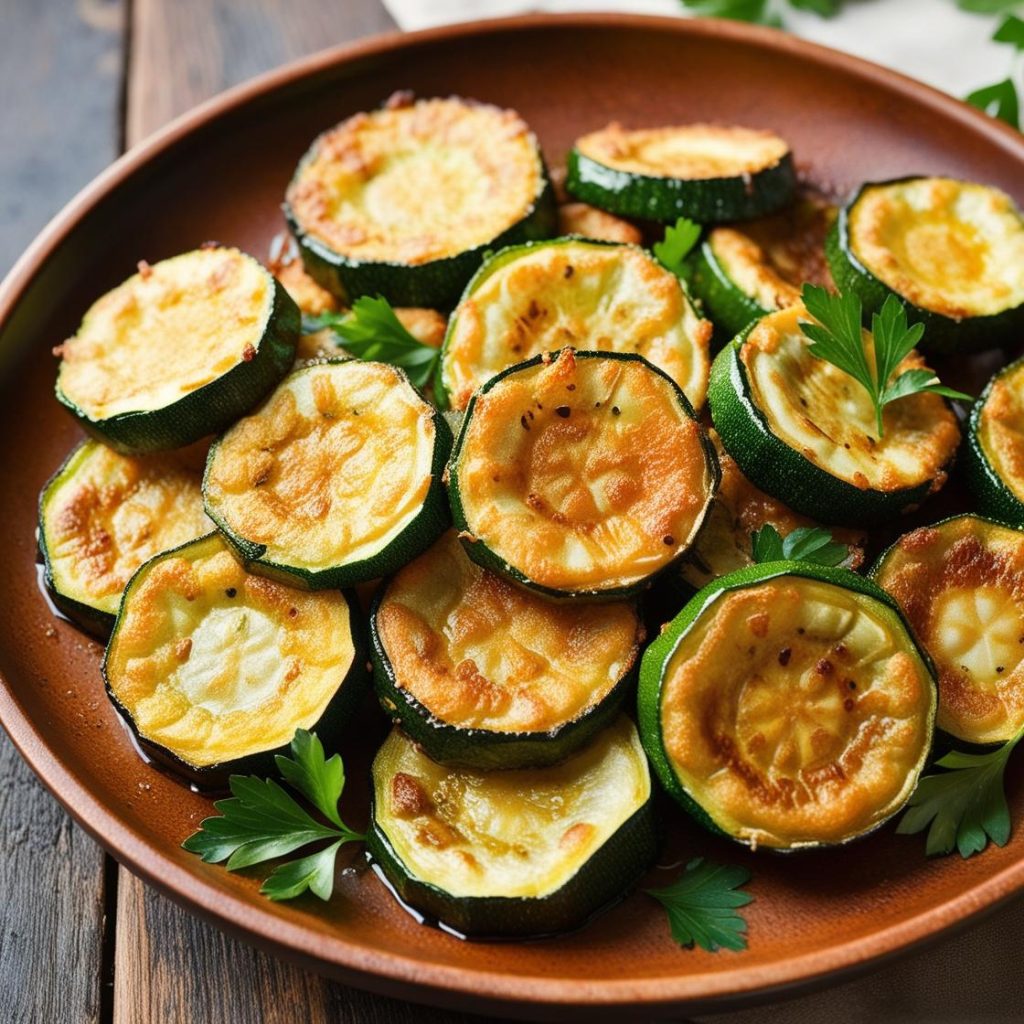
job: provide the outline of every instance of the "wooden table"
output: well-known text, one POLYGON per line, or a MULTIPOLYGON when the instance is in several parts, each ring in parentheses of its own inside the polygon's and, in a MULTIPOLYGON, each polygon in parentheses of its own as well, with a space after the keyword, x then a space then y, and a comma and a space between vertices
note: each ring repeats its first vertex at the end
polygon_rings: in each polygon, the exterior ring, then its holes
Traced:
MULTIPOLYGON (((440 1021, 476 1020, 369 995, 330 983, 233 941, 154 892, 112 860, 66 816, 0 732, 0 883, 4 906, 0 936, 0 1022, 55 1024, 212 1024, 440 1021)), ((0 274, 4 273, 32 237, 69 197, 122 151, 180 113, 230 85, 309 52, 395 27, 378 0, 0 0, 0 274)), ((879 972, 870 983, 880 1005, 919 1009, 929 1002, 946 1007, 942 982, 957 973, 945 968, 982 955, 994 978, 1005 970, 1023 997, 1016 949, 993 949, 988 938, 1014 914, 1016 935, 1024 935, 1024 905, 1019 901, 992 922, 915 959, 879 972)), ((817 1005, 834 1021, 847 987, 799 1001, 813 1021, 817 1005)), ((980 994, 974 1009, 995 1008, 980 994)))

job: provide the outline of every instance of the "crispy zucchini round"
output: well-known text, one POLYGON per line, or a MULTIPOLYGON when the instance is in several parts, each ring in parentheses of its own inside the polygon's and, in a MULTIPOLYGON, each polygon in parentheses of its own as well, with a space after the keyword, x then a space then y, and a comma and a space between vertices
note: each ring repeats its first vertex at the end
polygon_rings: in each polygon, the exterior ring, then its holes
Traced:
POLYGON ((841 291, 853 291, 861 297, 867 313, 879 310, 889 294, 896 294, 907 307, 909 317, 927 325, 921 347, 932 352, 968 352, 998 347, 1018 341, 1024 327, 1024 218, 1007 194, 989 186, 940 177, 913 177, 862 185, 841 211, 826 246, 833 276, 841 291))
POLYGON ((214 533, 147 561, 129 581, 103 662, 103 673, 109 696, 131 727, 144 753, 201 788, 224 788, 231 773, 274 774, 274 754, 285 754, 297 728, 316 730, 328 748, 335 745, 365 694, 366 671, 352 601, 340 592, 305 593, 245 571, 220 535, 214 533))
POLYGON ((441 401, 454 409, 465 409, 474 391, 499 372, 526 359, 570 345, 579 350, 634 352, 666 372, 680 387, 696 410, 704 404, 710 365, 709 346, 712 324, 698 315, 680 279, 640 247, 569 238, 505 249, 487 260, 469 284, 449 322, 435 388, 441 401))
POLYGON ((368 849, 401 900, 430 919, 469 937, 518 937, 551 935, 578 927, 603 908, 621 898, 652 864, 658 850, 649 769, 633 724, 624 715, 569 760, 555 767, 492 772, 439 767, 397 728, 380 748, 373 765, 373 794, 368 849))
POLYGON ((629 603, 559 603, 514 585, 470 561, 452 530, 427 551, 397 573, 378 594, 370 619, 376 693, 385 711, 434 760, 442 764, 483 769, 542 767, 564 760, 612 721, 633 683, 644 631, 635 606, 629 603))
POLYGON ((882 554, 871 571, 872 578, 896 600, 935 664, 939 688, 937 727, 957 739, 974 744, 993 744, 1008 741, 1024 727, 1024 533, 974 515, 962 515, 907 533, 882 554))
POLYGON ((352 359, 319 361, 294 371, 257 411, 234 426, 211 446, 203 483, 206 511, 250 570, 293 585, 315 589, 337 589, 389 574, 424 550, 442 533, 449 521, 442 476, 451 445, 451 433, 442 416, 415 390, 402 370, 387 364, 352 359))
POLYGON ((471 398, 449 466, 449 493, 454 519, 471 559, 544 594, 561 597, 617 598, 634 594, 686 551, 707 515, 721 476, 714 451, 684 394, 669 377, 639 356, 622 353, 575 352, 565 348, 554 360, 545 354, 512 367, 490 380, 471 398))
POLYGON ((193 452, 127 457, 90 438, 76 447, 42 489, 39 504, 39 548, 45 565, 44 582, 56 607, 80 627, 102 639, 110 634, 126 583, 143 562, 157 554, 199 537, 213 528, 203 509, 200 465, 193 452))
POLYGON ((285 213, 309 274, 346 304, 365 294, 381 294, 394 305, 450 308, 482 260, 485 250, 554 234, 556 223, 554 196, 536 139, 517 112, 458 98, 413 100, 402 97, 373 112, 356 114, 317 138, 301 161, 286 194, 285 213))
POLYGON ((705 124, 633 130, 614 124, 579 138, 568 155, 566 189, 582 201, 620 215, 670 222, 683 215, 703 224, 749 219, 765 215, 789 203, 797 182, 789 145, 772 132, 705 124))
MULTIPOLYGON (((748 479, 796 511, 822 523, 861 527, 877 524, 913 508, 944 484, 960 438, 956 417, 943 398, 933 393, 916 393, 884 407, 884 436, 877 440, 874 408, 868 394, 856 380, 810 351, 810 343, 800 330, 799 321, 809 317, 801 305, 763 317, 720 352, 712 367, 709 396, 712 418, 723 445, 748 479)), ((923 366, 922 358, 913 351, 901 364, 901 369, 923 366)))
POLYGON ((965 476, 981 513, 1018 527, 1024 527, 1024 359, 1020 359, 1006 367, 995 375, 972 408, 964 457, 965 476))
POLYGON ((640 672, 639 721, 643 743, 656 773, 669 793, 704 826, 748 846, 789 851, 842 844, 869 833, 898 812, 912 793, 929 754, 936 707, 935 681, 927 656, 918 649, 894 602, 878 587, 851 571, 777 561, 732 573, 700 591, 645 652, 640 672))
POLYGON ((253 258, 233 248, 211 247, 182 254, 150 266, 142 262, 138 273, 96 301, 86 314, 77 333, 60 347, 61 359, 55 394, 87 431, 125 455, 182 447, 220 430, 254 407, 281 380, 292 364, 300 327, 299 310, 282 286, 253 258))

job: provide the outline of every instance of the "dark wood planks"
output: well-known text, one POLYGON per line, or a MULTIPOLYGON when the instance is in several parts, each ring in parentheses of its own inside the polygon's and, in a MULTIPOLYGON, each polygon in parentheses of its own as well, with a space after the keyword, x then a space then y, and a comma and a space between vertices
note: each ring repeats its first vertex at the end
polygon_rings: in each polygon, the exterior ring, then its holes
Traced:
MULTIPOLYGON (((0 149, 0 275, 4 274, 40 229, 70 197, 119 153, 124 0, 80 0, 74 3, 5 2, 0 37, 0 94, 3 104, 4 144, 0 149)), ((0 930, 0 1018, 21 1023, 99 1022, 108 1003, 102 982, 105 958, 104 937, 105 858, 99 847, 78 828, 40 784, 0 730, 0 890, 5 894, 0 930)))

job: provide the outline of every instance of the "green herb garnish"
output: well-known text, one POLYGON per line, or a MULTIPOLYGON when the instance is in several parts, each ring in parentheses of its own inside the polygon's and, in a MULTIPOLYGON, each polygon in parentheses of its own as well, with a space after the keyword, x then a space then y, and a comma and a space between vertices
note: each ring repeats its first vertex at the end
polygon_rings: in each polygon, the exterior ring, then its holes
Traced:
POLYGON ((932 392, 951 398, 971 400, 970 396, 942 385, 932 371, 921 368, 906 370, 895 376, 899 365, 920 340, 924 332, 923 323, 908 324, 905 306, 893 295, 888 296, 880 312, 872 314, 871 323, 873 346, 871 350, 865 347, 862 329, 862 302, 854 293, 836 295, 819 286, 804 284, 802 292, 804 306, 817 322, 800 321, 801 330, 813 343, 808 347, 812 354, 834 365, 860 383, 868 393, 874 407, 879 439, 883 434, 883 407, 891 402, 918 392, 932 392))
POLYGON ((818 527, 799 527, 783 538, 771 524, 767 524, 751 534, 753 560, 758 563, 787 560, 832 567, 840 565, 851 556, 848 546, 835 542, 832 535, 828 530, 818 527))
MULTIPOLYGON (((1013 63, 1018 55, 1024 51, 1024 19, 1011 15, 1003 20, 992 37, 994 41, 1007 44, 1014 48, 1014 59, 1011 63, 1011 73, 1006 79, 973 91, 965 98, 967 102, 988 114, 1007 123, 1016 129, 1020 127, 1020 104, 1017 88, 1013 76, 1013 63)), ((962 1, 961 6, 971 10, 999 13, 1016 7, 1017 3, 980 4, 969 7, 962 1)))
POLYGON ((342 761, 338 753, 326 760, 321 742, 315 734, 299 729, 290 744, 295 760, 279 755, 274 759, 282 777, 326 818, 326 822, 314 817, 275 781, 248 776, 232 776, 228 782, 233 797, 215 802, 218 815, 202 820, 199 830, 182 842, 182 848, 199 855, 204 862, 215 863, 225 861, 227 870, 236 870, 281 857, 315 843, 329 843, 313 853, 274 868, 259 891, 273 900, 291 899, 309 890, 326 902, 333 892, 335 863, 338 850, 345 843, 363 841, 365 836, 348 828, 340 819, 337 805, 345 783, 342 761))
POLYGON ((737 951, 747 947, 747 921, 736 911, 752 902, 754 897, 739 888, 750 881, 750 872, 743 867, 718 865, 697 857, 687 864, 682 874, 675 882, 664 888, 645 890, 648 894, 660 902, 667 911, 673 939, 681 945, 691 948, 695 945, 709 952, 725 949, 737 951))
POLYGON ((303 317, 303 333, 314 333, 325 328, 333 331, 347 352, 360 359, 381 361, 404 369, 415 386, 424 387, 431 378, 439 356, 439 349, 421 343, 402 324, 387 300, 382 297, 363 296, 354 301, 351 311, 343 313, 327 313, 314 317, 303 317))
POLYGON ((702 230, 701 226, 685 217, 679 217, 675 224, 667 227, 663 239, 653 245, 654 255, 664 267, 678 276, 682 276, 685 270, 683 262, 698 240, 702 230))
POLYGON ((897 828, 898 834, 915 834, 927 828, 926 855, 946 855, 956 847, 964 859, 985 849, 990 839, 998 846, 1004 846, 1010 836, 1011 822, 1003 785, 1004 773, 1009 756, 1024 734, 1022 729, 1016 736, 995 750, 987 753, 973 754, 952 751, 937 761, 934 766, 949 770, 921 777, 908 803, 908 807, 897 828))

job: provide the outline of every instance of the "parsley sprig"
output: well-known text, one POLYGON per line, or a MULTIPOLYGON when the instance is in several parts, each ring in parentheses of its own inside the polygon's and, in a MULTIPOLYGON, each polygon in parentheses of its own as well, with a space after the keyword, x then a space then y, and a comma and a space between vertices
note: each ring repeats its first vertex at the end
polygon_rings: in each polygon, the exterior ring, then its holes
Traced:
POLYGON ((785 560, 797 561, 831 567, 840 565, 850 557, 850 549, 845 545, 834 541, 832 534, 828 530, 818 527, 799 527, 783 538, 770 523, 751 533, 753 560, 757 563, 785 560))
POLYGON ((973 754, 952 751, 937 761, 935 766, 947 770, 921 777, 897 829, 899 834, 916 834, 927 828, 926 851, 928 856, 948 854, 955 847, 964 859, 985 849, 989 840, 1002 847, 1008 840, 1011 828, 1010 814, 1004 791, 1003 779, 1009 757, 1024 734, 1022 729, 1016 736, 995 750, 987 753, 973 754))
POLYGON ((934 372, 921 368, 911 369, 895 374, 899 365, 921 339, 925 329, 921 323, 909 324, 904 306, 893 294, 888 296, 880 312, 872 314, 871 325, 873 348, 865 347, 862 329, 862 302, 854 293, 836 295, 819 286, 804 284, 802 292, 804 306, 817 322, 800 321, 801 330, 813 342, 808 348, 814 355, 835 365, 862 385, 871 399, 875 412, 878 437, 883 437, 883 409, 889 403, 916 393, 931 392, 950 398, 971 400, 971 396, 941 385, 934 372))
MULTIPOLYGON (((1021 127, 1019 97, 1014 75, 1014 68, 1024 50, 1024 20, 1012 14, 1002 21, 992 37, 995 42, 1004 43, 1014 48, 1008 78, 973 91, 966 97, 966 102, 1007 123, 1016 128, 1021 127)), ((974 6, 966 7, 972 0, 965 0, 960 4, 967 9, 978 11, 986 10, 993 13, 1000 12, 1015 7, 1016 3, 985 3, 985 0, 974 0, 974 6)))
POLYGON ((709 952, 725 949, 739 951, 747 947, 747 922, 738 910, 752 902, 754 897, 740 888, 750 880, 750 872, 744 867, 719 865, 697 857, 688 863, 678 880, 663 888, 645 891, 660 902, 667 911, 673 939, 681 945, 691 948, 695 945, 709 952))
POLYGON ((365 836, 347 827, 341 820, 337 805, 344 787, 344 768, 338 753, 327 759, 317 735, 298 729, 290 747, 295 760, 279 755, 274 759, 282 777, 322 815, 326 822, 313 816, 278 783, 249 776, 232 776, 228 782, 233 797, 214 803, 219 815, 202 820, 199 830, 182 842, 183 848, 199 855, 204 862, 215 863, 226 861, 227 870, 236 870, 288 855, 314 843, 327 843, 315 852, 275 867, 259 891, 274 901, 291 899, 309 890, 326 902, 333 892, 336 855, 343 844, 365 840, 365 836))
POLYGON ((432 377, 439 354, 438 349, 420 342, 403 325, 386 299, 382 297, 363 296, 354 301, 351 311, 343 313, 328 312, 318 316, 303 318, 303 333, 314 333, 326 328, 334 332, 347 352, 360 359, 386 362, 404 369, 415 386, 424 387, 432 377))
POLYGON ((701 225, 685 217, 679 217, 675 224, 667 227, 663 239, 653 245, 653 254, 665 268, 679 276, 683 276, 685 270, 684 261, 691 251, 699 238, 702 230, 701 225))

